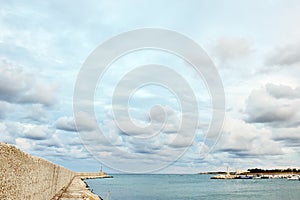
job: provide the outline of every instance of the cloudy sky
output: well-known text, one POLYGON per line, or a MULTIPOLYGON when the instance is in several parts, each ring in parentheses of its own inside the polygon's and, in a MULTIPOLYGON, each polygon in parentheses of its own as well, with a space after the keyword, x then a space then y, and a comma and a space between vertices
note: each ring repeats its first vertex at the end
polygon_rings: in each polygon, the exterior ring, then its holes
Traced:
MULTIPOLYGON (((0 141, 13 144, 26 152, 42 157, 76 171, 97 171, 102 161, 105 171, 114 172, 155 171, 159 173, 191 173, 210 170, 223 170, 229 165, 231 169, 257 167, 300 167, 300 68, 300 29, 298 25, 300 17, 300 2, 295 0, 237 1, 101 1, 0 1, 0 141), (82 112, 74 113, 73 97, 80 70, 91 53, 102 43, 119 34, 140 28, 160 28, 175 31, 188 37, 201 46, 213 62, 223 83, 225 95, 225 117, 222 130, 213 141, 206 140, 213 113, 212 96, 204 76, 200 76, 185 60, 169 52, 152 49, 144 49, 126 54, 114 61, 98 80, 93 102, 96 121, 90 113, 82 112), (176 75, 165 73, 163 68, 143 68, 133 69, 148 64, 157 64, 167 66, 177 72, 187 85, 175 81, 176 75), (152 84, 136 88, 130 88, 150 77, 173 85, 171 89, 162 85, 152 84), (185 104, 195 112, 183 113, 185 104), (132 124, 125 117, 127 112, 131 118, 132 124), (191 100, 195 95, 196 103, 191 100), (118 93, 113 93, 118 86, 118 93)), ((91 89, 87 83, 80 91, 80 95, 91 89)))

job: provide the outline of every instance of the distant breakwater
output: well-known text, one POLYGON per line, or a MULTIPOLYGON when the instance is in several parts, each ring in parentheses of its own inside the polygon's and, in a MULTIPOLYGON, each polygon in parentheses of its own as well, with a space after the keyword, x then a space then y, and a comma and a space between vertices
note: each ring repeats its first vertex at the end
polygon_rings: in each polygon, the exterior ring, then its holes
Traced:
POLYGON ((44 159, 35 157, 25 153, 13 146, 5 143, 0 142, 0 199, 29 199, 48 200, 55 196, 58 193, 66 188, 74 177, 75 173, 63 167, 59 166, 44 159))

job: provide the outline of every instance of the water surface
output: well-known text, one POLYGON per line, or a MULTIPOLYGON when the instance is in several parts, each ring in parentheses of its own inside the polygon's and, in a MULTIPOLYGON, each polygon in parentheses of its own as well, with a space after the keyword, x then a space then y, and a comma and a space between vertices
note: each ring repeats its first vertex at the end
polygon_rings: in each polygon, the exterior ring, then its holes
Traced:
POLYGON ((202 199, 213 200, 256 200, 260 199, 265 200, 300 200, 300 181, 289 181, 285 179, 265 179, 261 180, 257 179, 247 180, 216 180, 210 179, 210 175, 127 175, 115 174, 113 179, 90 179, 85 181, 93 191, 104 199, 110 191, 110 200, 164 200, 168 199, 177 200, 189 199, 194 200, 202 199))

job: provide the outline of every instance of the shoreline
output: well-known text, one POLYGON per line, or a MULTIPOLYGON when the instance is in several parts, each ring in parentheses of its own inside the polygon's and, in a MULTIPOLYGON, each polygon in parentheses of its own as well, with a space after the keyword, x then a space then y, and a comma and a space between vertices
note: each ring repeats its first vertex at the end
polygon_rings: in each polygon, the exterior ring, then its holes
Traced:
MULTIPOLYGON (((258 175, 256 174, 263 175, 300 175, 300 172, 259 172, 255 173, 251 172, 245 172, 243 173, 239 173, 239 175, 258 175)), ((203 175, 211 175, 224 174, 224 175, 228 173, 226 172, 201 172, 196 174, 203 175)), ((238 173, 234 172, 231 172, 233 171, 229 172, 229 174, 234 175, 238 173)))

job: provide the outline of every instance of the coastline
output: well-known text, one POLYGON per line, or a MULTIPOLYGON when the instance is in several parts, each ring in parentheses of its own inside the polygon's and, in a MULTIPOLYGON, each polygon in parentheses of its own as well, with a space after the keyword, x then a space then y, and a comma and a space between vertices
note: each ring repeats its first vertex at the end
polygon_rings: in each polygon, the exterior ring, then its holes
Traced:
POLYGON ((260 179, 288 179, 288 180, 294 177, 293 181, 294 180, 300 180, 300 173, 298 172, 291 173, 289 172, 260 172, 256 173, 225 173, 215 175, 210 178, 213 179, 253 179, 251 178, 260 179))

